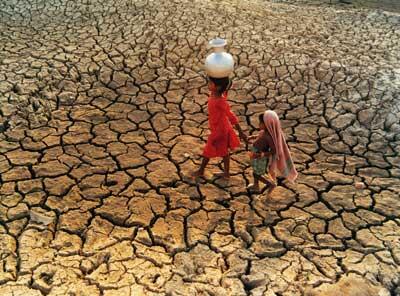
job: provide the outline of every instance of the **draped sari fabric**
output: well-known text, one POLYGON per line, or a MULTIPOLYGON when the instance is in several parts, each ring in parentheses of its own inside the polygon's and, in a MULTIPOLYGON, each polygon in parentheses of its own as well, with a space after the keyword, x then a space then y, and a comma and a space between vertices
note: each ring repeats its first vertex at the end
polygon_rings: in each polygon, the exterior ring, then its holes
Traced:
POLYGON ((271 156, 271 159, 269 163, 269 172, 272 178, 276 181, 276 177, 282 177, 286 179, 291 182, 294 182, 298 175, 293 162, 291 156, 289 149, 285 140, 284 134, 282 130, 278 115, 273 110, 266 110, 263 117, 266 128, 272 137, 276 152, 275 154, 271 156))

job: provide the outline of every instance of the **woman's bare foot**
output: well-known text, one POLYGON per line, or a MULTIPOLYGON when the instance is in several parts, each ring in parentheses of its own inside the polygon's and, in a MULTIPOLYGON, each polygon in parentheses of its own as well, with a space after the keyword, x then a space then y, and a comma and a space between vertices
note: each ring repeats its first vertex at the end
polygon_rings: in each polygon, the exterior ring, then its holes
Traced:
POLYGON ((196 179, 197 178, 204 178, 204 171, 200 170, 198 170, 194 172, 191 174, 191 177, 196 179))

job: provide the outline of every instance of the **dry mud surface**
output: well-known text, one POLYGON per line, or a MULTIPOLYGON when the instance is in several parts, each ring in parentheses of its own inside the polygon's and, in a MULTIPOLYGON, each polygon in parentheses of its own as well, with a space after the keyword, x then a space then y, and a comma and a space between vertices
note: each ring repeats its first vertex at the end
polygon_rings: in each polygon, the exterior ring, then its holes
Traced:
POLYGON ((400 1, 396 0, 271 0, 271 2, 277 3, 281 3, 303 5, 324 5, 329 4, 346 6, 344 7, 348 8, 365 8, 378 9, 395 12, 400 12, 400 1))
POLYGON ((400 14, 338 5, 307 6, 265 1, 227 1, 197 0, 165 1, 7 0, 0 4, 0 295, 263 295, 267 296, 328 295, 400 295, 400 182, 400 127, 399 123, 400 101, 400 14), (237 64, 229 97, 231 106, 248 132, 255 132, 258 114, 268 108, 276 110, 280 117, 299 172, 297 185, 283 183, 271 194, 250 195, 246 190, 251 172, 245 146, 232 154, 232 177, 229 184, 211 176, 222 169, 218 161, 212 161, 206 181, 195 183, 186 176, 199 165, 200 153, 207 135, 207 90, 202 64, 207 53, 206 41, 217 36, 226 37, 237 64), (365 189, 355 189, 354 182, 365 182, 365 189))

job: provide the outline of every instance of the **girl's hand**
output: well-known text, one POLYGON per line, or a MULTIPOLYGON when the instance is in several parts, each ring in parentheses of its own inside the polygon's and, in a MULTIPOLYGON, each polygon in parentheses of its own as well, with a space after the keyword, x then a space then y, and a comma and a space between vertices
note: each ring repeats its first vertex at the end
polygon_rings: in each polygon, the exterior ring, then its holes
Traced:
POLYGON ((255 153, 255 158, 260 158, 269 157, 271 154, 271 152, 257 152, 259 153, 255 153))
POLYGON ((270 152, 264 152, 263 155, 265 157, 270 157, 273 153, 269 151, 270 152))
POLYGON ((248 143, 253 143, 254 141, 257 137, 257 135, 251 135, 253 136, 248 136, 247 139, 248 143))
POLYGON ((257 135, 252 135, 247 137, 248 140, 252 140, 256 139, 257 135))
POLYGON ((262 158, 262 152, 256 152, 258 153, 254 153, 254 158, 257 159, 262 158))

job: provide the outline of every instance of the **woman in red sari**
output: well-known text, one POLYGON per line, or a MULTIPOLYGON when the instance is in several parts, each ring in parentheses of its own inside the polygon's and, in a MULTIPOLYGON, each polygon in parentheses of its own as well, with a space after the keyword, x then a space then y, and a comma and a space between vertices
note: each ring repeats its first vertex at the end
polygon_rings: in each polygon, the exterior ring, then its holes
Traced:
POLYGON ((237 118, 231 111, 227 99, 227 91, 232 83, 228 77, 222 78, 215 78, 209 77, 209 85, 210 95, 208 101, 208 120, 211 133, 208 138, 207 142, 202 155, 203 159, 199 170, 194 173, 194 177, 204 176, 204 172, 205 168, 208 163, 210 158, 221 157, 223 158, 224 168, 223 178, 228 179, 230 175, 229 172, 229 166, 230 160, 229 151, 239 147, 240 141, 233 129, 233 125, 238 130, 240 138, 247 142, 247 137, 242 131, 237 118))

